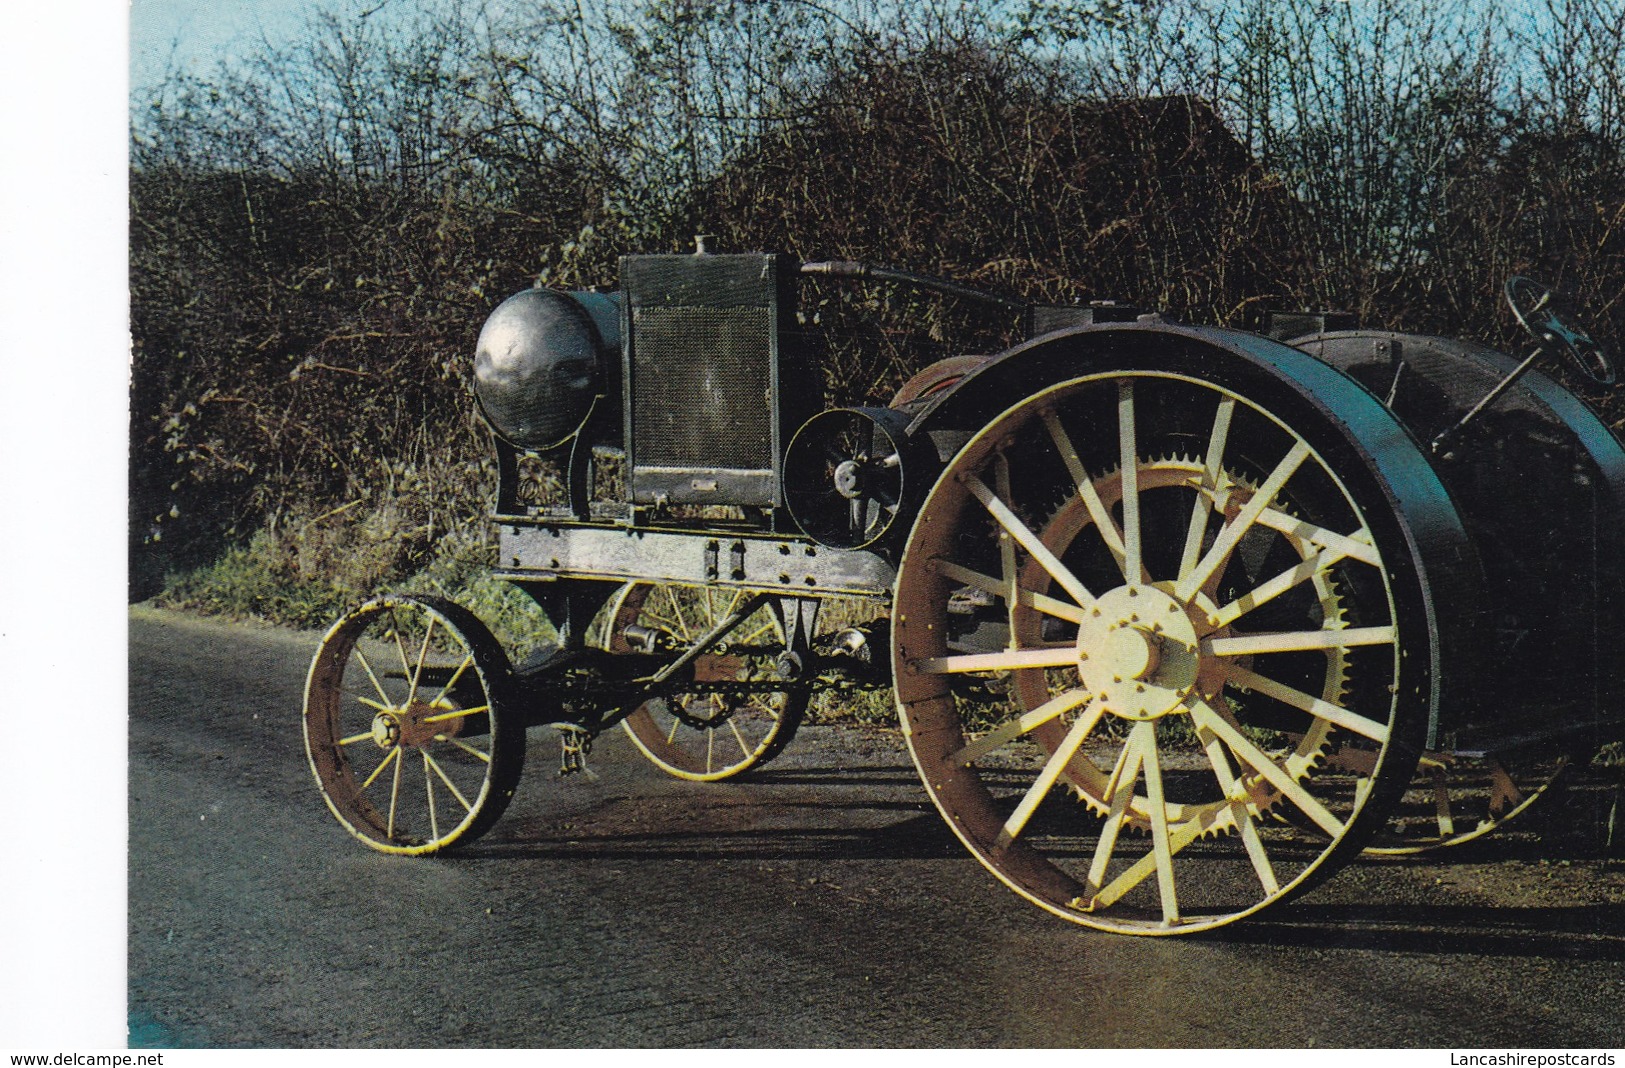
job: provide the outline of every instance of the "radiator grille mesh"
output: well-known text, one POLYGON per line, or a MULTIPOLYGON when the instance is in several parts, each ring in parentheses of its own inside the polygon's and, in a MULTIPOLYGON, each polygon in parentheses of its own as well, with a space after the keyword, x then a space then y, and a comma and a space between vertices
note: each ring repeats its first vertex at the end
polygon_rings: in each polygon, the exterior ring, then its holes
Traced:
POLYGON ((767 307, 644 307, 633 309, 633 327, 636 340, 634 422, 637 461, 640 466, 765 470, 773 467, 771 428, 769 347, 774 327, 774 309, 767 307))

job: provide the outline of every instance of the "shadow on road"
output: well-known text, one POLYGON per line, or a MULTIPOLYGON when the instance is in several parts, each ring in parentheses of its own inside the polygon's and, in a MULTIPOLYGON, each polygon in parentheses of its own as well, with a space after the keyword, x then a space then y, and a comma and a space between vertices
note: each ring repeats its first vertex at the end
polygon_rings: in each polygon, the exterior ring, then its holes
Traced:
POLYGON ((1395 906, 1302 903, 1279 906, 1265 918, 1220 929, 1203 937, 1222 942, 1472 956, 1535 957, 1580 960, 1617 960, 1625 958, 1625 918, 1617 907, 1603 905, 1568 907, 1500 907, 1427 904, 1395 906))

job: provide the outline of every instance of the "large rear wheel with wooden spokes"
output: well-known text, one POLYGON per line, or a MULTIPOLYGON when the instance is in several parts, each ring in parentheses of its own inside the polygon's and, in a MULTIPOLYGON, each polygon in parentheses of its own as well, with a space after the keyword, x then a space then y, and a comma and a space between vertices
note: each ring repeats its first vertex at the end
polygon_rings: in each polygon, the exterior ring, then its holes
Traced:
POLYGON ((389 853, 422 854, 473 841, 491 827, 512 800, 522 769, 526 733, 505 703, 511 673, 505 653, 486 628, 468 610, 439 599, 396 596, 371 600, 336 623, 323 639, 307 678, 303 730, 309 762, 329 809, 348 831, 374 849, 389 853))
POLYGON ((1429 593, 1433 557, 1462 560, 1465 547, 1445 496, 1392 494, 1383 478, 1428 471, 1408 439, 1385 443, 1401 455, 1374 455, 1348 428, 1383 412, 1368 396, 1314 368, 1295 386, 1286 372, 1244 367, 1215 382, 1188 361, 1082 377, 1020 401, 975 436, 952 461, 919 514, 900 568, 894 617, 894 658, 899 708, 915 761, 936 806, 976 857, 1011 888, 1047 910, 1085 925, 1145 935, 1197 931, 1239 919, 1316 883, 1364 845, 1415 768, 1442 655, 1429 593), (1357 750, 1361 771, 1322 774, 1331 753, 1357 750), (1309 389, 1328 389, 1351 409, 1334 416, 1309 389))

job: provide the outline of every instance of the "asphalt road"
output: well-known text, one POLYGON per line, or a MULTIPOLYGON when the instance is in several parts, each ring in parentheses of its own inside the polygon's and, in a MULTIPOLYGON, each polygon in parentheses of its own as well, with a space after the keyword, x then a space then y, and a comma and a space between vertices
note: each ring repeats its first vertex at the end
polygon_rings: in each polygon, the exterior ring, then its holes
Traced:
POLYGON ((534 731, 521 792, 497 828, 477 845, 448 858, 400 859, 374 854, 345 835, 323 807, 302 754, 298 708, 314 636, 204 622, 138 608, 131 613, 129 1002, 132 1044, 175 1046, 728 1046, 1621 1047, 1625 1033, 1625 874, 1595 858, 1596 797, 1578 788, 1544 820, 1545 837, 1514 833, 1437 858, 1355 864, 1304 900, 1200 938, 1134 939, 1083 931, 1040 912, 1003 888, 965 853, 930 807, 895 732, 809 727, 752 783, 696 785, 665 778, 614 731, 593 752, 597 781, 557 778, 557 742, 534 731))

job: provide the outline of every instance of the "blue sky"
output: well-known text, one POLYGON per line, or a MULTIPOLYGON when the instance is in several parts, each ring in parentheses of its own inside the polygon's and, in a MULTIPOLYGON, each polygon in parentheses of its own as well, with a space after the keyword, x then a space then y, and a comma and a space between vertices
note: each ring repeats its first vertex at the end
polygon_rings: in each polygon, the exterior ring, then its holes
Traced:
POLYGON ((130 7, 130 84, 134 91, 157 83, 171 64, 206 71, 222 61, 253 51, 262 38, 276 43, 288 41, 298 34, 310 9, 316 5, 310 0, 132 0, 130 7))

